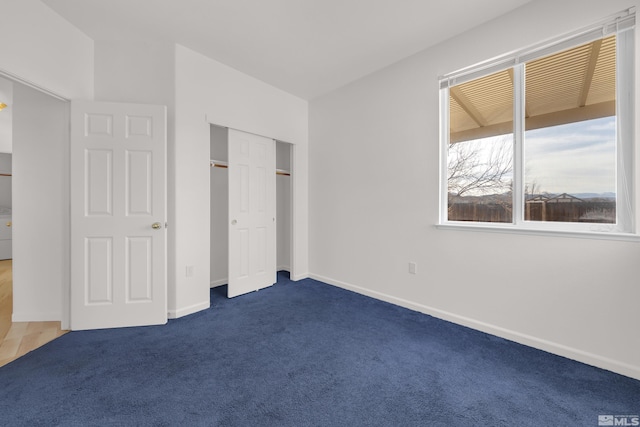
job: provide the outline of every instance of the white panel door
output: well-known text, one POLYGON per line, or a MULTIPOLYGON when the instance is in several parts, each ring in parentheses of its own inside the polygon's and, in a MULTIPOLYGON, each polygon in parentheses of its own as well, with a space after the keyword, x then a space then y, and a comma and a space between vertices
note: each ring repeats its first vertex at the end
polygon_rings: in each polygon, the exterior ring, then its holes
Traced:
POLYGON ((162 106, 73 101, 71 107, 70 177, 71 181, 71 284, 70 327, 74 330, 162 324, 167 322, 166 254, 166 108, 162 106))
POLYGON ((268 138, 235 130, 229 129, 228 147, 229 193, 229 272, 228 297, 233 297, 270 286, 276 281, 275 194, 275 141, 268 138))

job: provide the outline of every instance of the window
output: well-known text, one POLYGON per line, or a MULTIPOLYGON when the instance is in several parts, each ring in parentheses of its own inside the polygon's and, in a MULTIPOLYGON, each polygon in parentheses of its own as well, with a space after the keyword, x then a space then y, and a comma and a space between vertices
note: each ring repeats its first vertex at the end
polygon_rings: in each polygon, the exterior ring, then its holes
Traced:
POLYGON ((605 22, 557 41, 518 52, 441 78, 442 154, 441 224, 495 226, 539 230, 635 233, 633 205, 633 151, 634 37, 635 13, 626 12, 605 22))

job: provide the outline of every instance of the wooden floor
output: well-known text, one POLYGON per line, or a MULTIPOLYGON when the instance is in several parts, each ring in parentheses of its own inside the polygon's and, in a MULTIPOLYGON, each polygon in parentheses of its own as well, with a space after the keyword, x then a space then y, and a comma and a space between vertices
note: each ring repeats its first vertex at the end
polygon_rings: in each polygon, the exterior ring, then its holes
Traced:
POLYGON ((67 332, 60 330, 60 322, 21 322, 11 323, 11 317, 13 309, 12 278, 12 260, 2 260, 0 263, 0 367, 55 339, 67 332))

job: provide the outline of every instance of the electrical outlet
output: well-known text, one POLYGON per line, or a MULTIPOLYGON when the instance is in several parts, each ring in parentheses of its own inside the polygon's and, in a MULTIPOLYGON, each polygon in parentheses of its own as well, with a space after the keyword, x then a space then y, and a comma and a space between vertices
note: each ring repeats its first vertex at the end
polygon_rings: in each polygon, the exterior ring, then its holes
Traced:
POLYGON ((417 272, 417 266, 415 262, 409 262, 409 273, 412 274, 416 274, 417 272))
POLYGON ((194 266, 192 265, 187 265, 185 269, 185 276, 188 277, 193 277, 194 275, 194 266))

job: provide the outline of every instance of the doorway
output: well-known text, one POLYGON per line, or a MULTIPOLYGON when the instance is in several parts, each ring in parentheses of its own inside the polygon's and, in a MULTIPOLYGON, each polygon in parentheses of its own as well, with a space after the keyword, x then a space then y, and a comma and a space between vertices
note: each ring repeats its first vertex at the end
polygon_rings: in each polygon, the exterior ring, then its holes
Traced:
MULTIPOLYGON (((217 287, 228 284, 229 276, 229 179, 228 160, 229 130, 225 127, 210 125, 210 230, 211 234, 210 247, 210 287, 217 287)), ((276 253, 276 270, 285 274, 290 274, 292 267, 292 209, 293 203, 292 188, 292 144, 280 141, 275 141, 276 171, 275 169, 276 239, 275 249, 276 253)))
POLYGON ((66 333, 61 328, 62 285, 68 264, 68 257, 65 233, 68 229, 68 210, 66 161, 68 141, 68 127, 67 104, 17 81, 0 78, 0 100, 5 106, 0 113, 0 153, 0 180, 7 181, 1 183, 0 208, 0 253, 0 302, 0 366, 66 333), (21 231, 16 233, 16 223, 21 231), (33 125, 37 118, 38 126, 33 125))

